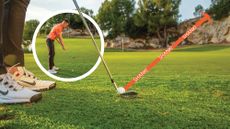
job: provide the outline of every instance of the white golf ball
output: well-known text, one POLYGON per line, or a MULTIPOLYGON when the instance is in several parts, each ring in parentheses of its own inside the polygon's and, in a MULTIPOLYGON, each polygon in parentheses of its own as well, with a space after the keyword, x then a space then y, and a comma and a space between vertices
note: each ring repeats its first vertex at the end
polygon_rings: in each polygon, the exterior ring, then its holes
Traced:
POLYGON ((125 93, 125 89, 123 87, 119 87, 117 90, 119 94, 121 94, 125 93))

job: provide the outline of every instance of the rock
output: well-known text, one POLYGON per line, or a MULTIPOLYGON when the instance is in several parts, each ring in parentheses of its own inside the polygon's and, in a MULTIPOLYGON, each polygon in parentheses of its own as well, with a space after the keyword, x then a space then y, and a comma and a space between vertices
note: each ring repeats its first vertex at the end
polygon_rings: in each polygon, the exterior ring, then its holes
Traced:
POLYGON ((150 43, 149 46, 149 48, 158 49, 156 48, 161 48, 161 45, 150 43))
POLYGON ((144 39, 135 39, 134 42, 137 43, 145 44, 146 42, 146 40, 144 39))
MULTIPOLYGON (((208 23, 206 23, 202 26, 192 33, 192 35, 188 37, 188 41, 194 44, 200 44, 213 43, 217 44, 222 43, 229 42, 229 37, 228 37, 230 29, 230 16, 227 18, 223 19, 219 21, 214 21, 211 25, 208 23)), ((185 33, 187 29, 189 29, 194 23, 194 19, 183 22, 179 25, 178 30, 180 33, 181 34, 185 33)))
POLYGON ((150 49, 151 49, 154 48, 152 49, 161 48, 160 42, 158 38, 150 38, 145 42, 147 42, 146 47, 150 49))
POLYGON ((147 43, 150 44, 160 44, 160 42, 158 38, 151 38, 147 40, 147 43))
POLYGON ((214 38, 213 36, 210 42, 215 44, 219 43, 219 41, 217 37, 215 36, 214 38))
POLYGON ((230 32, 227 36, 226 34, 226 42, 229 43, 230 43, 230 32))
POLYGON ((128 47, 133 49, 137 49, 144 48, 144 44, 142 43, 132 43, 131 45, 130 43, 128 47))
POLYGON ((111 41, 106 41, 105 43, 105 47, 108 48, 114 48, 114 43, 111 41))

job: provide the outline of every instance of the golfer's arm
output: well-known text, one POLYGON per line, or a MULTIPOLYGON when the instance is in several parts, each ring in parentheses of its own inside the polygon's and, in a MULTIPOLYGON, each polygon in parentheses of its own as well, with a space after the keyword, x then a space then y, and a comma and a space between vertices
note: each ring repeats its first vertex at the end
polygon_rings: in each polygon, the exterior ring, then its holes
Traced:
POLYGON ((59 37, 57 38, 59 39, 57 39, 59 43, 62 47, 65 47, 63 40, 63 37, 61 36, 59 37))
POLYGON ((56 40, 58 43, 59 44, 63 47, 58 37, 56 40))

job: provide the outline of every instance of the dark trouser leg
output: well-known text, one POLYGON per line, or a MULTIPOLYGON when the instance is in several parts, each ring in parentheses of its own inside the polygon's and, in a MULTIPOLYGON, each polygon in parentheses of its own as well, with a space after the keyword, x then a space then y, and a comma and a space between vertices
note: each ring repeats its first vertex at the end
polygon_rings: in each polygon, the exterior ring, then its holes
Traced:
POLYGON ((4 10, 4 0, 0 0, 0 75, 6 73, 6 69, 5 69, 4 64, 3 61, 4 63, 3 58, 3 24, 4 10))
POLYGON ((25 16, 28 4, 29 4, 29 0, 10 0, 10 2, 6 5, 5 6, 4 14, 5 14, 4 18, 3 37, 3 46, 4 64, 7 66, 11 66, 17 64, 18 62, 20 66, 24 66, 24 54, 23 50, 21 46, 23 40, 22 39, 25 20, 25 16))
POLYGON ((54 41, 48 38, 46 42, 47 42, 47 46, 49 51, 49 69, 52 69, 54 65, 54 60, 55 52, 54 41))

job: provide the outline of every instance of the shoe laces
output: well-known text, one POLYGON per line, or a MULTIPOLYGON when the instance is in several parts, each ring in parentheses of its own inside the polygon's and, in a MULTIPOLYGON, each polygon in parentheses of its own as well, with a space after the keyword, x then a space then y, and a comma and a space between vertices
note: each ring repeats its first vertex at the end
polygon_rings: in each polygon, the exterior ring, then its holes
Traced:
MULTIPOLYGON (((21 67, 23 72, 23 75, 32 79, 37 80, 37 79, 33 73, 27 70, 26 69, 25 67, 21 67)), ((9 70, 10 72, 12 68, 16 67, 21 63, 18 63, 9 68, 9 70)))
POLYGON ((24 76, 31 78, 35 80, 37 80, 37 79, 33 73, 25 69, 25 67, 22 67, 24 74, 24 76))
POLYGON ((23 87, 18 84, 12 77, 9 73, 7 73, 2 77, 4 78, 0 78, 0 80, 4 86, 6 86, 7 89, 15 91, 21 90, 23 87))

